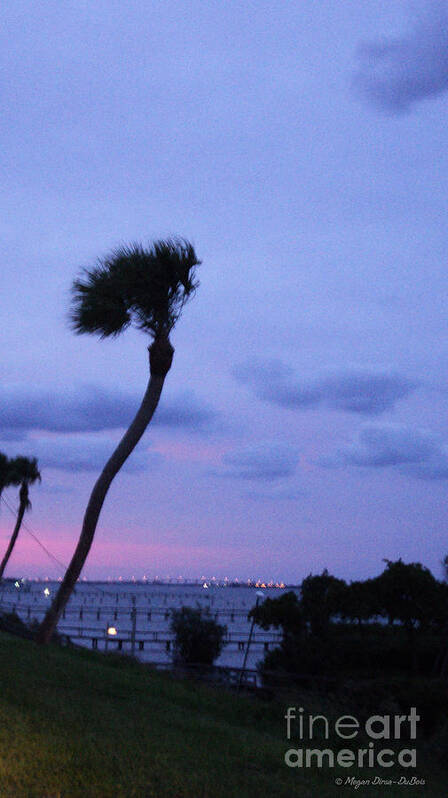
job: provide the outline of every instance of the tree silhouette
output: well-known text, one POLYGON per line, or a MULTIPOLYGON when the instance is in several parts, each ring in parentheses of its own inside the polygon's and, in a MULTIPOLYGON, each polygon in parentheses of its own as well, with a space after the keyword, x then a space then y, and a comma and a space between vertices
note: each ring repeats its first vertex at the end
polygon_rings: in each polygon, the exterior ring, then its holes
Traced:
POLYGON ((158 404, 165 378, 171 366, 174 350, 169 339, 169 335, 179 317, 186 302, 194 293, 198 284, 195 277, 195 269, 200 263, 192 245, 184 239, 169 239, 154 242, 148 249, 139 244, 122 247, 103 259, 93 268, 84 272, 83 278, 74 282, 71 321, 76 333, 95 333, 102 338, 119 335, 132 324, 150 336, 152 343, 149 347, 150 377, 142 403, 133 421, 105 466, 94 486, 85 513, 81 534, 74 554, 58 591, 38 631, 37 640, 44 643, 49 641, 85 563, 93 540, 100 513, 108 490, 114 478, 139 441, 152 418, 158 404))
POLYGON ((0 579, 2 578, 16 542, 21 526, 25 512, 31 508, 31 503, 29 499, 29 486, 42 479, 38 467, 37 459, 19 456, 9 461, 9 485, 20 485, 19 496, 19 505, 17 517, 14 529, 9 543, 3 559, 0 564, 0 579))

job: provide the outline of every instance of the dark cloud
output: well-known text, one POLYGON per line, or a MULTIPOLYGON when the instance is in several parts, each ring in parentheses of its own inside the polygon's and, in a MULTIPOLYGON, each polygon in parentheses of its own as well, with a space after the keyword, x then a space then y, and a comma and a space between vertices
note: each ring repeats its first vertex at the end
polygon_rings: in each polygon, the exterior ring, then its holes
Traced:
POLYGON ((364 44, 359 51, 360 64, 354 79, 354 86, 363 96, 380 109, 393 113, 399 113, 407 111, 413 103, 448 90, 448 13, 447 2, 432 2, 424 4, 413 29, 407 36, 364 44))
POLYGON ((236 478, 269 482, 293 476, 298 463, 298 453, 296 449, 288 444, 274 443, 264 443, 245 447, 225 455, 222 460, 224 468, 219 475, 236 478))
MULTIPOLYGON (((127 427, 132 420, 143 397, 114 390, 110 390, 97 386, 90 385, 81 387, 77 392, 65 393, 59 391, 42 390, 21 386, 0 388, 0 427, 3 439, 10 438, 18 439, 21 434, 33 430, 41 430, 64 433, 79 432, 96 432, 127 427)), ((209 408, 204 406, 189 392, 167 401, 163 397, 154 417, 153 424, 197 430, 205 427, 215 420, 216 414, 209 408)))
POLYGON ((367 425, 360 431, 357 441, 341 450, 337 454, 331 461, 326 461, 323 465, 351 465, 375 468, 396 467, 402 472, 422 479, 435 480, 448 478, 448 449, 429 431, 396 424, 386 425, 367 425))
POLYGON ((165 401, 158 407, 156 415, 154 417, 154 424, 161 426, 172 427, 181 427, 192 430, 196 430, 207 429, 217 421, 218 413, 208 406, 203 405, 197 400, 192 392, 185 392, 172 399, 165 401))
MULTIPOLYGON (((96 473, 100 472, 115 448, 116 441, 97 437, 93 435, 75 436, 62 436, 43 438, 31 438, 13 449, 10 444, 2 445, 2 449, 10 456, 21 455, 37 457, 41 471, 52 469, 69 472, 87 471, 96 473)), ((145 450, 140 443, 137 449, 133 452, 123 466, 123 470, 129 473, 135 473, 143 471, 150 466, 159 465, 163 459, 160 454, 145 450)))
POLYGON ((335 372, 301 385, 290 368, 275 360, 264 364, 258 363, 239 366, 233 371, 235 377, 241 382, 249 386, 259 399, 287 408, 306 408, 321 405, 337 410, 373 416, 393 408, 397 401, 407 396, 417 387, 418 383, 398 374, 357 369, 335 372))

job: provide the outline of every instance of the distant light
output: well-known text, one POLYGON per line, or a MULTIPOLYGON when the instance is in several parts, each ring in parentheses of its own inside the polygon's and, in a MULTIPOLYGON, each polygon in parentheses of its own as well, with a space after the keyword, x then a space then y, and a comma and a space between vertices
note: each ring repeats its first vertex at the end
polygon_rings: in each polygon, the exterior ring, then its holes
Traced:
POLYGON ((50 590, 46 587, 43 592, 45 596, 49 596, 50 594, 50 590))
POLYGON ((20 584, 19 581, 15 581, 15 583, 14 583, 16 588, 18 589, 20 588, 20 584))
POLYGON ((207 583, 206 582, 202 585, 204 589, 207 589, 209 587, 207 583))
POLYGON ((107 629, 107 634, 111 636, 116 636, 117 634, 117 628, 113 626, 109 626, 107 629))

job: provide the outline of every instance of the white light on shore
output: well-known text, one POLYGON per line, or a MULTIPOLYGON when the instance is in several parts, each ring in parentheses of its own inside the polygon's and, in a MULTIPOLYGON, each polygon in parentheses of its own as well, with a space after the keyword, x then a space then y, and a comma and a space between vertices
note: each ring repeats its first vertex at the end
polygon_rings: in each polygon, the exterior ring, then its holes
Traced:
POLYGON ((115 636, 117 635, 117 631, 116 627, 112 626, 109 626, 107 629, 107 634, 111 636, 115 636))

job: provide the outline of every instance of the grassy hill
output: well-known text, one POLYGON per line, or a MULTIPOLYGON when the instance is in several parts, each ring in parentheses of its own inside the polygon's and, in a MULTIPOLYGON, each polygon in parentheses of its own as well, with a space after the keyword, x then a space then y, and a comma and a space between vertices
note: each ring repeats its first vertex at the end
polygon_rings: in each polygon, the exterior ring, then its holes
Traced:
MULTIPOLYGON (((348 788, 335 787, 335 777, 347 778, 347 770, 289 769, 284 762, 285 751, 292 745, 286 739, 283 704, 233 694, 160 674, 126 659, 111 658, 91 652, 53 647, 40 648, 31 642, 0 633, 0 798, 75 798, 79 797, 114 798, 133 796, 137 798, 233 798, 267 794, 276 798, 299 796, 306 798, 341 796, 348 788)), ((428 779, 427 788, 413 789, 413 795, 445 796, 443 773, 427 761, 417 772, 428 779)), ((354 790, 357 795, 403 795, 403 787, 371 788, 354 790)), ((312 708, 323 713, 323 706, 312 708)))

